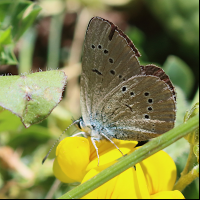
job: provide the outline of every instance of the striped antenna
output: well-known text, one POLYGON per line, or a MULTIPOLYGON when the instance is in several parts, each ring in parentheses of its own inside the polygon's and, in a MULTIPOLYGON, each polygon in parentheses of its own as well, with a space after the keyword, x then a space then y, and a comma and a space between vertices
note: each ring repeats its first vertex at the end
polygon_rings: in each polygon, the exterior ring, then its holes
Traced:
POLYGON ((49 155, 52 150, 56 144, 60 139, 65 132, 73 125, 81 121, 79 120, 81 119, 74 121, 73 123, 66 128, 55 142, 50 149, 46 156, 43 158, 42 163, 43 164, 49 155))

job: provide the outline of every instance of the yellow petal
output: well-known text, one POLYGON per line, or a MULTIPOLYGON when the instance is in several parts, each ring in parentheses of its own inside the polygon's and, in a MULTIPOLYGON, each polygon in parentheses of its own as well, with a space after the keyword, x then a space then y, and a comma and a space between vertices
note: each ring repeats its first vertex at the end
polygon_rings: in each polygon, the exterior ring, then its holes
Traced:
POLYGON ((176 166, 174 162, 170 156, 165 152, 164 151, 160 151, 140 162, 140 163, 146 178, 150 194, 154 194, 163 191, 171 191, 175 183, 176 179, 177 172, 176 170, 176 166))
POLYGON ((57 158, 55 158, 53 165, 53 172, 56 178, 60 180, 61 182, 66 183, 72 183, 77 181, 73 180, 66 176, 66 175, 62 170, 60 166, 57 161, 57 158))
MULTIPOLYGON (((145 177, 141 168, 139 164, 137 164, 136 167, 136 172, 134 168, 135 167, 132 167, 123 172, 119 175, 115 177, 93 191, 83 197, 83 199, 123 199, 129 199, 142 198, 149 199, 150 197, 147 186, 145 177)), ((102 170, 102 167, 97 167, 99 168, 92 169, 87 173, 83 180, 83 182, 84 182, 93 177, 97 174, 102 170)))
POLYGON ((89 143, 87 139, 82 137, 68 137, 66 138, 60 142, 56 150, 57 161, 60 167, 67 177, 78 182, 81 182, 85 174, 85 170, 89 162, 90 150, 89 143))
MULTIPOLYGON (((116 179, 116 177, 110 180, 106 183, 99 187, 94 190, 86 195, 81 198, 83 199, 105 199, 107 195, 108 196, 110 197, 111 193, 112 193, 113 185, 115 185, 116 179)), ((102 169, 101 168, 100 166, 97 171, 97 169, 92 169, 87 173, 82 182, 82 183, 88 180, 93 177, 101 171, 98 171, 102 169)))
POLYGON ((157 193, 153 195, 151 195, 151 198, 154 199, 185 199, 185 198, 181 192, 177 190, 173 191, 164 191, 157 193))
POLYGON ((135 171, 134 167, 130 168, 119 175, 118 176, 118 181, 117 179, 116 184, 114 187, 113 193, 112 195, 112 199, 150 199, 150 195, 148 189, 145 177, 141 168, 140 164, 136 164, 136 171, 135 171))

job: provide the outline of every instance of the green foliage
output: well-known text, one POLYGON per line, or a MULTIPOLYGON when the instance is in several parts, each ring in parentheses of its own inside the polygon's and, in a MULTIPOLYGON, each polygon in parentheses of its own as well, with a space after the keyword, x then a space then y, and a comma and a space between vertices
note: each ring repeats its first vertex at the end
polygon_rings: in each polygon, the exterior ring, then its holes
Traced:
POLYGON ((179 58, 175 56, 169 56, 163 66, 163 68, 168 75, 172 81, 174 85, 179 86, 187 96, 188 98, 191 93, 194 86, 194 76, 191 70, 187 64, 179 58))
POLYGON ((15 131, 21 124, 20 118, 19 118, 15 115, 10 112, 11 111, 5 110, 1 107, 0 108, 0 133, 1 133, 5 131, 15 131), (9 122, 13 121, 12 122, 12 123, 9 122))
POLYGON ((2 0, 4 1, 0 1, 0 64, 17 64, 17 61, 13 52, 13 51, 15 44, 23 34, 32 24, 36 18, 41 9, 38 5, 35 5, 28 1, 16 0, 17 1, 9 0, 2 0))
MULTIPOLYGON (((185 139, 190 143, 191 147, 193 150, 194 154, 197 158, 198 163, 199 161, 199 126, 198 129, 197 129, 194 131, 185 136, 185 139)), ((190 118, 194 117, 194 116, 199 114, 199 102, 195 104, 190 110, 186 112, 184 119, 184 122, 188 121, 190 118)))
POLYGON ((197 56, 199 51, 199 36, 198 38, 199 30, 199 1, 197 0, 184 1, 180 0, 161 0, 163 1, 157 0, 153 0, 151 1, 145 0, 145 3, 148 5, 152 12, 157 18, 168 33, 179 42, 180 48, 187 48, 192 56, 194 55, 197 56))

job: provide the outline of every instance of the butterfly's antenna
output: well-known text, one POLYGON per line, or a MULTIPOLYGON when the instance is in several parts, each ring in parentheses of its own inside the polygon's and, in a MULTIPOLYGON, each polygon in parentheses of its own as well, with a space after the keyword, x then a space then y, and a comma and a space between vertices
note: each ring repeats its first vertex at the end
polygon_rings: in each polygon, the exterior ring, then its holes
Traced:
POLYGON ((75 120, 73 116, 72 117, 71 119, 74 123, 75 120))
POLYGON ((60 140, 61 136, 73 125, 79 122, 80 122, 80 118, 79 120, 73 121, 73 123, 66 128, 55 142, 50 149, 46 156, 43 158, 42 163, 43 164, 47 158, 54 147, 56 143, 60 140))

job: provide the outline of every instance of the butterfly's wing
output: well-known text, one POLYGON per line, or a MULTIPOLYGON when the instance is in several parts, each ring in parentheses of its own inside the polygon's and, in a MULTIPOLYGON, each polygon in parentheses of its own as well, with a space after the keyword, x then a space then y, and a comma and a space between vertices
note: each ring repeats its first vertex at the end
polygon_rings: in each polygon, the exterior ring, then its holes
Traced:
POLYGON ((103 100, 105 103, 98 107, 99 111, 100 109, 101 116, 98 120, 103 122, 102 126, 107 128, 106 129, 104 134, 108 134, 108 136, 113 137, 118 139, 129 140, 138 140, 140 141, 149 139, 157 136, 161 134, 166 132, 174 127, 175 118, 176 112, 176 107, 173 92, 170 88, 168 84, 161 80, 159 77, 150 75, 138 75, 140 76, 135 76, 120 84, 112 91, 105 96, 103 100))
POLYGON ((103 133, 110 137, 126 140, 126 139, 135 140, 145 140, 159 135, 171 129, 174 125, 176 108, 175 107, 175 94, 173 86, 167 76, 162 69, 153 65, 145 66, 140 66, 138 61, 139 53, 127 36, 112 23, 99 17, 91 18, 86 34, 82 61, 83 69, 81 79, 81 104, 83 120, 86 125, 98 125, 103 133))
POLYGON ((142 71, 141 72, 142 75, 149 75, 156 76, 158 77, 168 85, 173 95, 175 102, 176 100, 176 95, 174 87, 168 76, 161 68, 156 66, 152 64, 149 64, 151 65, 141 66, 142 71))
POLYGON ((82 61, 81 90, 81 103, 82 115, 83 119, 86 124, 90 124, 90 121, 96 119, 96 115, 98 115, 98 111, 97 108, 99 104, 102 104, 102 100, 105 95, 111 91, 118 85, 133 76, 141 74, 141 69, 137 58, 140 54, 128 37, 119 29, 115 25, 108 21, 98 17, 95 17, 90 20, 86 33, 83 52, 82 61))

